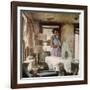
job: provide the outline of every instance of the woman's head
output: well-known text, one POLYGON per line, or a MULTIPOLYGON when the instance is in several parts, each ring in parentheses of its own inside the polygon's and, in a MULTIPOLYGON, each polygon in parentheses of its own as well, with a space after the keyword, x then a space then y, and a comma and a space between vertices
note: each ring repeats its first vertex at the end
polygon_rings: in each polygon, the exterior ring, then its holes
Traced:
POLYGON ((54 28, 52 32, 54 33, 52 34, 59 35, 58 28, 54 28))

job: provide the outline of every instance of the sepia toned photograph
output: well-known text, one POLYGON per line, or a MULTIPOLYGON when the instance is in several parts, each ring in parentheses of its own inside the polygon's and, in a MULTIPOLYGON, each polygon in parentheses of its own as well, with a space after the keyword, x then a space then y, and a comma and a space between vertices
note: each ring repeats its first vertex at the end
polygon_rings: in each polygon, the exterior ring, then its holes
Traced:
POLYGON ((37 3, 25 2, 12 2, 11 5, 11 87, 13 88, 17 88, 38 87, 51 86, 70 85, 83 84, 87 84, 87 6, 74 5, 54 4, 37 3))
POLYGON ((21 76, 26 78, 35 77, 42 77, 61 76, 66 76, 75 75, 79 75, 79 54, 79 13, 58 12, 38 12, 27 10, 22 10, 20 14, 21 18, 21 35, 22 33, 21 41, 22 65, 22 67, 21 76))

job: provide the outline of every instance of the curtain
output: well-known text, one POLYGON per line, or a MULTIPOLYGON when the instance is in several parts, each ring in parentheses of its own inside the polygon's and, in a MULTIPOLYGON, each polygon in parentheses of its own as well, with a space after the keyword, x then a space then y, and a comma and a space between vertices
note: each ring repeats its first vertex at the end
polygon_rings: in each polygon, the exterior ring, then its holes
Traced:
POLYGON ((23 28, 24 26, 23 31, 23 37, 25 49, 24 51, 24 55, 25 61, 26 59, 30 54, 30 50, 35 47, 35 45, 39 44, 38 43, 38 39, 37 41, 38 37, 37 39, 39 31, 39 23, 38 22, 33 20, 33 18, 31 14, 27 15, 28 14, 22 14, 22 15, 24 19, 24 23, 23 21, 24 25, 23 28))

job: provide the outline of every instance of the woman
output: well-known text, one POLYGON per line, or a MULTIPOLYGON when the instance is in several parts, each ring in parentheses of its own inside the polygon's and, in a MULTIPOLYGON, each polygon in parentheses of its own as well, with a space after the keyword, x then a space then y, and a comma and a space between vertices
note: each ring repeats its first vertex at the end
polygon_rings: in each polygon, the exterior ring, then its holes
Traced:
POLYGON ((54 29, 53 32, 53 36, 51 38, 51 45, 52 49, 51 54, 52 56, 56 56, 60 57, 60 53, 61 43, 59 38, 59 34, 58 29, 54 29))

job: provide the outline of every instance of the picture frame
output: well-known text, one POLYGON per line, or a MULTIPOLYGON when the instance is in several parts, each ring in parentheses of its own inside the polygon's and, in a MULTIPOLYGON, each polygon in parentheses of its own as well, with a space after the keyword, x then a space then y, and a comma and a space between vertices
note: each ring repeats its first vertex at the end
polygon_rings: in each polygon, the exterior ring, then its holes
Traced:
MULTIPOLYGON (((86 84, 88 83, 87 70, 88 63, 87 58, 87 24, 88 26, 87 19, 87 6, 81 5, 74 5, 60 4, 42 3, 24 2, 12 1, 11 4, 11 88, 23 88, 40 87, 55 86, 74 85, 86 84), (59 17, 63 17, 61 18, 60 19, 60 28, 64 27, 63 28, 62 30, 65 28, 69 28, 69 30, 71 30, 70 26, 72 27, 71 23, 73 24, 73 28, 74 32, 73 37, 74 46, 73 46, 75 50, 72 52, 74 52, 73 56, 75 60, 78 59, 74 57, 78 57, 79 60, 79 65, 77 66, 74 62, 72 66, 70 62, 71 68, 73 68, 75 64, 76 66, 75 70, 77 71, 77 67, 78 67, 80 72, 77 76, 77 73, 73 72, 70 72, 74 74, 73 75, 69 77, 67 76, 62 76, 62 75, 55 77, 46 77, 42 78, 40 75, 42 75, 43 74, 39 74, 39 78, 34 76, 35 77, 29 78, 23 78, 22 71, 23 65, 22 65, 24 57, 24 54, 27 56, 26 53, 24 53, 23 49, 24 46, 22 38, 23 38, 23 34, 25 34, 23 30, 25 30, 22 28, 25 28, 22 17, 25 19, 25 15, 30 18, 26 19, 28 20, 29 19, 32 21, 29 21, 29 25, 35 25, 30 23, 34 21, 35 24, 35 22, 39 21, 39 25, 41 32, 44 32, 44 28, 49 27, 51 30, 51 26, 53 28, 58 27, 58 24, 59 17), (79 57, 77 54, 77 52, 79 52, 79 57), (69 24, 71 24, 66 26, 67 23, 69 24), (32 18, 30 16, 32 13, 32 18), (77 41, 79 39, 78 43, 77 45, 77 41), (34 19, 33 21, 32 19, 33 17, 34 19), (72 19, 73 17, 74 19, 74 20, 72 19), (41 28, 42 28, 43 28, 42 31, 41 28), (58 23, 56 23, 57 21, 58 23), (66 25, 64 26, 62 25, 66 25), (76 38, 75 36, 76 34, 76 38), (75 41, 76 39, 76 43, 75 41)), ((39 38, 41 42, 40 43, 40 44, 44 42, 46 39, 44 34, 39 34, 41 35, 39 38), (44 40, 42 39, 43 37, 44 39, 44 40)), ((60 32, 61 38, 62 39, 65 35, 61 33, 62 31, 61 32, 60 32)), ((37 47, 34 54, 37 54, 37 47)), ((48 39, 48 45, 50 45, 50 41, 48 39)), ((65 53, 66 57, 67 57, 67 52, 65 53)), ((38 71, 36 69, 36 71, 33 75, 38 71)), ((47 32, 49 33, 49 29, 46 30, 48 30, 47 32)), ((66 31, 66 36, 68 34, 66 31)), ((36 22, 36 27, 37 27, 37 23, 36 22)), ((27 63, 27 61, 23 62, 26 63, 27 63)), ((67 40, 70 40, 71 36, 70 38, 67 40)), ((61 44, 63 47, 62 43, 61 41, 61 44)), ((29 40, 31 39, 30 37, 29 40)), ((29 27, 28 25, 27 27, 29 27)), ((31 28, 30 29, 31 31, 31 28)), ((31 35, 32 37, 32 34, 31 35)), ((68 36, 69 38, 69 35, 68 36)), ((25 44, 26 46, 26 43, 25 44)), ((41 50, 41 47, 40 48, 41 50)), ((65 47, 64 48, 65 50, 65 47)), ((63 53, 63 50, 62 51, 63 53)))

